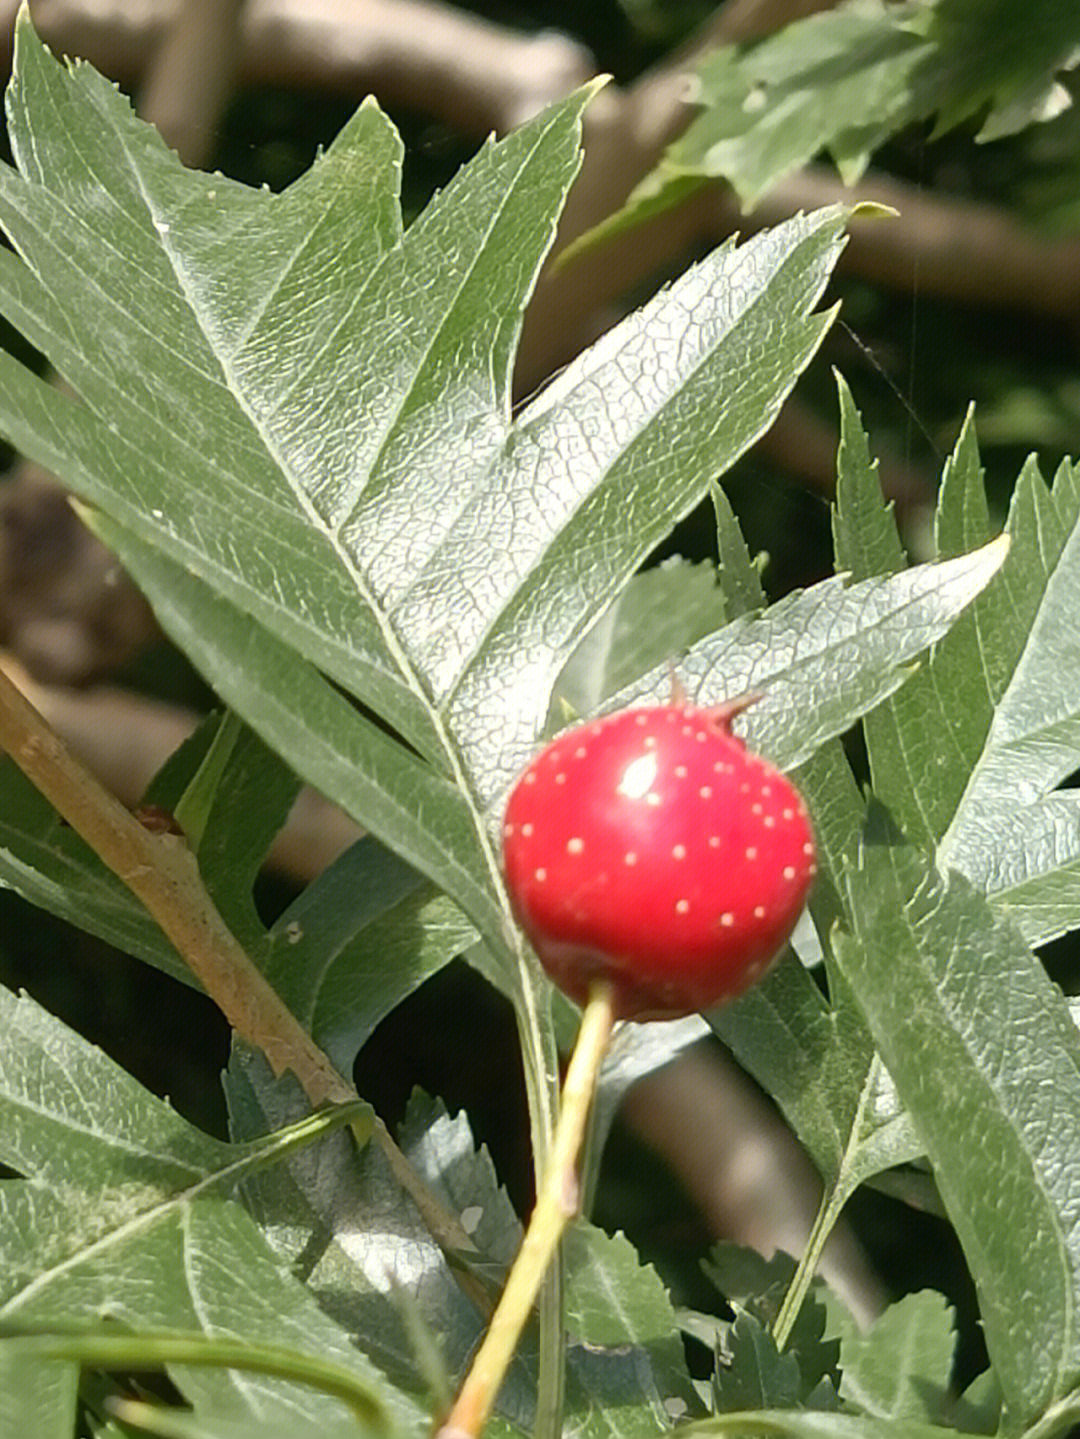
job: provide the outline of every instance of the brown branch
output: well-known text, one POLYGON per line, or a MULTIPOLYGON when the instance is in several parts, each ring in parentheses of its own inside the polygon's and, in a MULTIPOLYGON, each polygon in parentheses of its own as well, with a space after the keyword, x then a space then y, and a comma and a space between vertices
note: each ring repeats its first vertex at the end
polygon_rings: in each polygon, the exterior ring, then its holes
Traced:
POLYGON ((180 836, 150 832, 78 762, 10 678, 0 669, 0 744, 52 805, 113 872, 139 898, 242 1040, 264 1051, 276 1075, 292 1069, 313 1104, 354 1098, 352 1086, 338 1073, 244 953, 218 913, 199 876, 196 858, 180 836))
MULTIPOLYGON (((821 1180, 779 1114, 724 1052, 713 1046, 696 1046, 682 1053, 676 1062, 637 1082, 625 1100, 624 1115, 637 1134, 669 1164, 706 1220, 710 1232, 754 1248, 767 1257, 779 1249, 796 1256, 803 1252, 821 1197, 821 1180)), ((861 1324, 869 1324, 885 1306, 887 1297, 850 1230, 842 1224, 835 1228, 823 1251, 820 1272, 861 1324)))
MULTIPOLYGON (((902 292, 917 291, 958 302, 993 308, 1012 308, 1074 320, 1080 313, 1080 239, 1050 239, 1018 221, 1003 209, 989 204, 920 190, 917 186, 871 171, 853 189, 846 188, 833 170, 815 164, 786 177, 765 195, 752 215, 743 219, 743 227, 758 228, 800 211, 866 198, 895 208, 899 218, 856 226, 840 263, 845 270, 902 292)), ((733 204, 722 198, 716 210, 712 234, 725 234, 738 222, 733 204)))
POLYGON ((185 0, 145 69, 138 99, 139 113, 154 125, 187 166, 200 167, 209 162, 217 145, 219 125, 233 90, 235 70, 240 48, 239 23, 244 0, 185 0))
MULTIPOLYGON (((244 85, 280 85, 342 91, 358 97, 374 90, 389 101, 424 110, 469 134, 508 130, 588 78, 595 70, 588 51, 568 37, 550 30, 532 35, 502 27, 437 0, 247 0, 241 16, 237 79, 244 85)), ((57 0, 34 0, 31 11, 40 34, 57 50, 82 56, 106 73, 131 85, 144 75, 160 40, 187 0, 57 0)), ((4 0, 4 8, 15 14, 11 0, 4 0)))
MULTIPOLYGON (((78 690, 66 686, 38 684, 0 652, 0 664, 76 756, 114 796, 130 809, 140 804, 149 783, 167 757, 190 735, 200 717, 184 709, 112 686, 103 685, 78 690)), ((335 805, 307 787, 300 794, 286 824, 273 843, 268 859, 273 868, 299 881, 308 882, 322 872, 362 831, 335 805)))

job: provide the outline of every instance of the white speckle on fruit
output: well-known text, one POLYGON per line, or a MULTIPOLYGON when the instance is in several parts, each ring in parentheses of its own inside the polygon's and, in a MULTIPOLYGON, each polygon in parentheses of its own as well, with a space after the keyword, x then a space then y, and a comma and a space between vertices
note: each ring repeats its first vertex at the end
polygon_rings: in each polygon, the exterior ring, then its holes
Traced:
POLYGON ((672 857, 677 860, 685 859, 687 852, 685 845, 681 844, 676 844, 672 849, 672 857))
POLYGON ((742 794, 749 794, 751 786, 748 782, 742 782, 739 787, 739 792, 742 794))
POLYGON ((651 750, 656 748, 658 741, 655 735, 647 735, 644 739, 644 745, 646 749, 651 750))
POLYGON ((753 913, 755 918, 759 919, 759 920, 764 918, 766 914, 766 909, 762 904, 754 907, 753 913))
POLYGON ((695 733, 695 740, 702 743, 707 741, 709 737, 708 732, 700 730, 695 733))
POLYGON ((684 724, 681 728, 681 733, 686 736, 690 736, 694 733, 693 726, 689 724, 684 724))
POLYGON ((524 775, 523 783, 530 785, 534 785, 537 780, 536 773, 530 770, 524 775))
POLYGON ((762 822, 764 827, 768 829, 774 828, 776 824, 776 820, 775 816, 770 814, 771 815, 765 815, 762 822))
POLYGON ((617 793, 632 799, 640 799, 648 794, 656 777, 658 765, 656 755, 649 753, 632 760, 626 767, 616 788, 617 793))
POLYGON ((688 899, 681 899, 676 902, 675 907, 676 912, 680 914, 685 914, 689 912, 690 906, 688 899))
POLYGON ((713 835, 708 837, 708 847, 715 849, 721 847, 721 841, 720 837, 716 835, 713 835))
POLYGON ((538 882, 544 882, 547 878, 547 870, 541 867, 536 869, 534 872, 534 879, 538 882))
POLYGON ((758 849, 754 846, 748 846, 745 851, 745 858, 749 861, 753 861, 757 859, 758 855, 758 849))
POLYGON ((586 757, 587 749, 585 746, 579 746, 574 752, 574 757, 580 759, 586 757))
POLYGON ((639 713, 635 718, 635 723, 639 726, 644 726, 648 724, 648 716, 644 713, 639 713))
POLYGON ((661 796, 654 791, 650 791, 645 797, 645 803, 651 807, 658 807, 661 803, 661 796))
POLYGON ((632 866, 636 864, 638 859, 636 852, 628 851, 624 856, 624 864, 628 866, 632 866))
POLYGON ((763 813, 763 807, 760 803, 756 803, 751 806, 751 814, 760 815, 763 813))
POLYGON ((783 809, 782 814, 782 818, 786 821, 790 822, 794 817, 794 811, 791 807, 783 809))
POLYGON ((814 853, 814 845, 810 842, 805 842, 803 845, 803 854, 807 856, 812 856, 814 853))
POLYGON ((734 925, 735 917, 733 913, 729 911, 725 911, 720 916, 720 924, 724 927, 730 927, 734 925))
POLYGON ((782 873, 785 880, 791 882, 796 876, 796 871, 795 866, 784 866, 782 873))
POLYGON ((521 827, 521 832, 523 836, 527 838, 532 836, 534 832, 534 825, 530 822, 524 822, 521 827))
POLYGON ((511 823, 505 823, 503 827, 503 833, 505 837, 511 837, 514 833, 514 825, 511 823))
POLYGON ((679 778, 685 778, 688 772, 686 765, 679 765, 675 767, 674 772, 675 776, 679 778))
POLYGON ((585 847, 583 838, 574 836, 570 838, 567 843, 566 847, 568 854, 577 855, 582 853, 585 847))
POLYGON ((716 761, 713 766, 714 772, 723 774, 733 772, 733 767, 730 763, 721 761, 716 761))
POLYGON ((712 797, 713 791, 710 786, 702 786, 699 790, 699 797, 706 800, 712 797))
POLYGON ((557 784, 565 784, 567 777, 565 772, 559 772, 554 777, 554 782, 557 784))

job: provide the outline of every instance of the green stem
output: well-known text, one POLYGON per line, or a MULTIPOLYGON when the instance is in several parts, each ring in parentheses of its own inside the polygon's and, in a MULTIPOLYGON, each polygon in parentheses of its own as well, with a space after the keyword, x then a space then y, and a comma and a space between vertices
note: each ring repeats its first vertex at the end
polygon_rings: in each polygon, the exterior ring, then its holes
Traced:
MULTIPOLYGON (((551 1158, 559 1103, 559 1072, 546 983, 522 955, 520 964, 526 1001, 518 1007, 519 1032, 529 1111, 533 1159, 538 1188, 551 1158)), ((534 1427, 534 1439, 557 1439, 561 1433, 565 1385, 564 1302, 562 1259, 557 1252, 544 1278, 539 1294, 539 1341, 536 1420, 534 1427)))
POLYGON ((18 1335, 0 1341, 29 1357, 70 1361, 85 1366, 113 1370, 148 1370, 174 1365, 236 1369, 302 1383, 343 1401, 366 1427, 389 1428, 388 1414, 367 1380, 338 1364, 281 1346, 243 1341, 229 1337, 198 1334, 152 1332, 123 1334, 18 1335))
POLYGON ((600 1070, 614 1024, 612 991, 608 984, 595 984, 584 1012, 578 1038, 565 1079, 560 1112, 549 1160, 543 1171, 535 1208, 494 1316, 449 1416, 438 1432, 438 1439, 474 1439, 484 1428, 541 1285, 548 1272, 565 1230, 578 1211, 580 1196, 577 1163, 600 1070))
POLYGON ((773 1337, 779 1350, 784 1348, 814 1277, 824 1246, 839 1216, 847 1197, 846 1192, 835 1186, 825 1191, 801 1258, 772 1328, 773 1337))

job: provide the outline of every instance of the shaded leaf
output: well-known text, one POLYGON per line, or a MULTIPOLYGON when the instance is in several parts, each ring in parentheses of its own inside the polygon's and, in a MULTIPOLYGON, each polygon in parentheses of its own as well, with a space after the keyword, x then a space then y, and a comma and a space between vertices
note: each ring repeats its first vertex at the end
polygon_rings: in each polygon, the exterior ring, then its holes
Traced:
POLYGON ((882 1418, 907 1418, 929 1422, 940 1422, 947 1410, 956 1338, 955 1313, 940 1293, 926 1290, 904 1296, 886 1309, 864 1333, 849 1319, 842 1331, 840 1365, 842 1372, 840 1396, 860 1413, 882 1418))
MULTIPOLYGON (((768 1260, 753 1249, 729 1243, 715 1244, 701 1268, 736 1312, 736 1328, 740 1318, 752 1317, 771 1341, 771 1332, 796 1273, 795 1259, 779 1250, 768 1260)), ((796 1402, 801 1407, 832 1409, 836 1407, 837 1364, 841 1346, 835 1337, 824 1338, 829 1315, 817 1292, 812 1288, 801 1305, 782 1352, 796 1361, 798 1378, 796 1402)), ((725 1333, 721 1346, 722 1356, 735 1368, 737 1361, 730 1327, 725 1333)), ((759 1336, 754 1337, 753 1352, 760 1354, 767 1348, 759 1336)), ((781 1403, 778 1393, 768 1402, 775 1406, 781 1403)))
POLYGON ((1005 1398, 1007 1423, 1026 1425, 1074 1388, 1080 1375, 1080 1345, 1075 1320, 1080 1258, 1080 1194, 1072 1161, 1080 1141, 1080 1039, 1062 997, 1013 928, 958 874, 943 883, 912 849, 870 842, 849 887, 856 938, 838 937, 838 956, 934 1169, 935 1179, 975 1280, 988 1347, 1005 1398))
POLYGON ((568 717, 590 715, 609 695, 621 689, 647 671, 667 662, 673 666, 689 646, 715 630, 724 616, 714 567, 708 562, 694 564, 675 558, 635 576, 582 640, 559 676, 552 698, 552 716, 556 728, 562 728, 568 717))
POLYGON ((779 1353, 771 1335, 753 1315, 743 1311, 737 1314, 727 1336, 725 1353, 718 1356, 713 1379, 714 1406, 718 1415, 750 1410, 800 1407, 801 1379, 798 1361, 792 1352, 779 1353))
MULTIPOLYGON (((131 1330, 164 1329, 246 1335, 336 1360, 371 1383, 393 1415, 404 1421, 415 1416, 414 1408, 387 1383, 276 1260, 249 1215, 230 1196, 236 1185, 348 1119, 350 1108, 310 1117, 290 1131, 241 1146, 227 1145, 198 1132, 95 1049, 32 1003, 0 991, 0 1017, 6 1040, 0 1058, 0 1096, 6 1119, 0 1130, 0 1160, 26 1177, 0 1181, 0 1325, 65 1326, 111 1318, 131 1330)), ((336 1424, 340 1402, 268 1377, 177 1366, 170 1375, 190 1404, 220 1416, 318 1414, 336 1424)))

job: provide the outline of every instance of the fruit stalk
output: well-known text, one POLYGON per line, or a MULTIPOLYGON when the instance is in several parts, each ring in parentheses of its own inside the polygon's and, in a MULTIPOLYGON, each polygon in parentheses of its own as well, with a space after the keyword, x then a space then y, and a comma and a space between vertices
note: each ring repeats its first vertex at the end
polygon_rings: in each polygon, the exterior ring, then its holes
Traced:
POLYGON ((523 1241, 488 1329, 449 1415, 437 1432, 436 1439, 471 1439, 482 1432, 546 1273, 565 1230, 579 1210, 580 1192, 577 1166, 602 1063, 611 1035, 615 1018, 612 986, 606 981, 596 981, 591 989, 564 1083, 558 1121, 550 1157, 523 1241))

